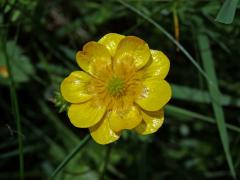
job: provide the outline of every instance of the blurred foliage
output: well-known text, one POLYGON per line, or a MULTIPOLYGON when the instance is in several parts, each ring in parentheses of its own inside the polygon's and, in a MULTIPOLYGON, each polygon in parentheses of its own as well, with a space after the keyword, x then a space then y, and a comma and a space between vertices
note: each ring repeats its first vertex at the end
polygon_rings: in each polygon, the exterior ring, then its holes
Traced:
POLYGON ((228 24, 232 23, 234 18, 238 3, 240 3, 240 1, 238 0, 226 0, 222 6, 218 14, 216 19, 218 22, 222 22, 223 23, 228 24))
MULTIPOLYGON (((14 41, 8 41, 6 45, 7 51, 8 56, 9 56, 11 68, 12 68, 14 79, 16 83, 20 83, 29 81, 29 77, 32 76, 34 76, 34 68, 29 59, 27 56, 23 55, 21 48, 16 45, 14 41)), ((1 53, 0 56, 0 66, 2 67, 6 67, 6 59, 3 53, 1 53)), ((2 77, 1 78, 1 84, 3 81, 3 83, 7 81, 9 79, 2 77)))
MULTIPOLYGON (((212 92, 208 90, 206 80, 183 54, 162 32, 140 16, 130 10, 117 1, 91 0, 71 1, 53 0, 49 1, 31 0, 0 0, 0 95, 1 121, 0 132, 0 179, 19 179, 17 128, 12 115, 9 87, 9 76, 6 65, 6 58, 4 54, 8 55, 17 92, 23 132, 19 135, 23 137, 24 149, 24 159, 25 169, 24 174, 26 179, 47 179, 72 149, 88 134, 88 130, 74 128, 69 121, 65 112, 61 113, 67 106, 58 93, 61 80, 73 70, 78 69, 75 59, 75 54, 88 40, 97 40, 106 33, 113 32, 129 35, 136 35, 146 40, 151 48, 162 50, 171 59, 171 70, 167 78, 173 88, 173 97, 166 109, 164 126, 156 133, 148 136, 140 136, 132 132, 126 131, 118 142, 113 144, 105 174, 105 179, 137 179, 141 180, 150 179, 232 179, 217 128, 214 113, 211 104, 214 100, 211 95, 212 92), (6 53, 4 51, 2 39, 6 39, 6 53)), ((228 125, 228 136, 233 163, 238 179, 240 175, 240 137, 239 133, 240 119, 239 115, 240 99, 240 64, 237 60, 240 56, 239 46, 240 42, 240 20, 238 10, 231 25, 226 25, 215 21, 223 3, 216 0, 193 1, 185 0, 126 0, 125 2, 134 7, 162 26, 173 36, 179 31, 179 41, 196 60, 198 64, 202 65, 201 52, 206 51, 211 51, 215 65, 210 65, 216 72, 220 90, 223 95, 216 95, 224 108, 225 120, 228 125), (206 50, 198 48, 199 33, 203 33, 209 40, 209 45, 206 50)), ((58 175, 56 179, 66 180, 71 179, 91 180, 98 179, 105 162, 107 147, 99 145, 91 141, 84 149, 75 156, 58 175)))

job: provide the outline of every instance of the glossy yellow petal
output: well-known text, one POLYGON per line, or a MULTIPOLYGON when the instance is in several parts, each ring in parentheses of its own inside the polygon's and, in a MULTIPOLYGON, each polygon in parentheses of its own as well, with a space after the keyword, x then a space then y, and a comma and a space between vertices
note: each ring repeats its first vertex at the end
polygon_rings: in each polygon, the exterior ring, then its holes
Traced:
POLYGON ((151 111, 156 111, 160 109, 170 100, 171 96, 171 88, 169 84, 164 80, 152 79, 147 79, 147 80, 143 82, 143 87, 144 85, 143 91, 140 96, 135 102, 141 106, 144 110, 151 111))
POLYGON ((77 62, 80 67, 85 71, 91 73, 89 74, 94 74, 98 69, 107 68, 105 67, 111 65, 111 56, 106 47, 103 45, 99 43, 95 42, 91 41, 93 42, 89 42, 83 46, 83 51, 78 51, 76 55, 77 62))
POLYGON ((106 108, 101 106, 97 106, 92 104, 91 99, 90 101, 80 104, 73 104, 69 107, 68 112, 68 116, 72 124, 77 127, 82 128, 87 128, 92 126, 99 122, 104 115, 106 110, 106 108))
POLYGON ((98 42, 101 44, 102 44, 107 48, 113 58, 114 54, 115 55, 116 50, 119 43, 125 36, 115 33, 111 33, 107 34, 101 38, 98 42))
POLYGON ((114 63, 121 64, 121 63, 134 64, 134 66, 137 68, 135 69, 139 69, 146 65, 150 59, 151 55, 150 50, 147 43, 145 42, 141 39, 137 37, 133 36, 128 36, 123 39, 122 39, 118 45, 114 58, 114 63))
POLYGON ((82 71, 74 71, 67 77, 62 81, 60 89, 62 95, 65 100, 70 102, 73 103, 79 103, 84 102, 88 100, 92 97, 87 91, 87 87, 86 87, 89 82, 91 77, 87 74, 82 71))
POLYGON ((170 62, 166 55, 160 51, 152 50, 151 51, 152 59, 152 63, 146 68, 145 77, 146 78, 153 78, 158 77, 156 78, 164 79, 168 73, 169 71, 170 66, 170 62))
POLYGON ((164 113, 162 109, 161 110, 152 112, 146 111, 142 111, 143 120, 141 124, 134 129, 140 134, 146 135, 147 134, 151 134, 155 132, 162 126, 164 119, 164 113))
POLYGON ((115 141, 119 139, 119 135, 113 131, 110 127, 109 122, 109 114, 107 114, 99 123, 94 126, 89 128, 92 137, 97 143, 102 144, 107 144, 115 141))
POLYGON ((142 120, 142 117, 138 109, 134 106, 133 106, 130 108, 125 110, 113 111, 110 114, 109 118, 109 122, 110 126, 113 131, 118 132, 124 129, 132 129, 136 127, 142 120))

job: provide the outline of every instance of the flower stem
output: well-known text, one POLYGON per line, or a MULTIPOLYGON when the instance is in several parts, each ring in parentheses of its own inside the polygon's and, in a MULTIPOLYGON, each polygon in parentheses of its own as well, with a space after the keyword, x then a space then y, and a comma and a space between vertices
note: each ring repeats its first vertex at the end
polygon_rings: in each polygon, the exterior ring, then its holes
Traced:
POLYGON ((104 180, 105 172, 106 172, 110 157, 112 146, 113 145, 108 145, 106 149, 106 151, 105 160, 103 165, 100 171, 100 173, 99 180, 104 180))
POLYGON ((91 138, 90 139, 90 135, 86 135, 88 136, 84 137, 84 139, 72 150, 65 158, 58 166, 54 171, 50 177, 49 180, 50 180, 54 179, 59 172, 63 169, 74 156, 88 143, 91 138))
MULTIPOLYGON (((24 178, 24 164, 23 145, 23 140, 22 129, 21 125, 19 109, 17 96, 16 91, 15 84, 12 72, 11 65, 9 57, 7 50, 7 41, 6 39, 7 35, 3 35, 2 44, 2 48, 6 61, 7 70, 9 75, 10 89, 11 98, 11 102, 13 113, 14 118, 16 122, 17 130, 18 145, 19 161, 19 170, 20 180, 23 180, 24 178)), ((17 30, 17 34, 16 39, 17 39, 19 27, 17 30)), ((10 52, 13 53, 15 52, 10 52)))

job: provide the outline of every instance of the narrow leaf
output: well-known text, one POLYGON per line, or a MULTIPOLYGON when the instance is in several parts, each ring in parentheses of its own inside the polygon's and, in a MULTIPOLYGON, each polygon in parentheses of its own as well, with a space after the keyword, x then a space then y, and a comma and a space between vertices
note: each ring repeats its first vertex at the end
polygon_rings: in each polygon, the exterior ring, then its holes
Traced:
MULTIPOLYGON (((192 119, 196 119, 213 124, 216 124, 216 120, 211 117, 206 116, 183 108, 171 105, 167 105, 165 109, 166 110, 166 114, 170 116, 178 118, 178 119, 183 118, 187 120, 192 119)), ((227 128, 230 130, 234 131, 238 133, 240 133, 240 128, 236 126, 229 124, 227 124, 227 128)))
MULTIPOLYGON (((210 86, 212 85, 208 84, 209 92, 212 99, 212 104, 215 115, 216 120, 220 136, 221 141, 223 146, 226 157, 231 174, 234 179, 236 178, 236 175, 231 156, 229 145, 228 133, 227 133, 225 120, 224 116, 224 112, 221 105, 221 96, 222 96, 217 86, 210 86)), ((200 52, 201 58, 203 62, 204 69, 215 85, 217 85, 217 79, 215 70, 214 66, 214 62, 212 54, 208 37, 204 34, 200 32, 197 35, 197 40, 200 52)), ((202 27, 200 22, 198 27, 202 27)))
MULTIPOLYGON (((178 100, 182 100, 191 102, 204 103, 210 104, 212 100, 210 94, 206 91, 200 90, 195 88, 191 88, 191 87, 174 84, 171 84, 171 85, 173 92, 173 98, 178 100)), ((240 107, 240 99, 235 97, 232 97, 228 95, 224 94, 222 94, 220 101, 222 106, 231 106, 240 107)))
POLYGON ((176 45, 179 49, 188 59, 196 68, 200 73, 208 82, 209 84, 213 84, 206 73, 204 71, 201 67, 191 55, 178 41, 176 41, 174 37, 168 32, 159 24, 151 18, 144 13, 140 11, 134 7, 130 5, 124 1, 120 0, 116 0, 124 6, 140 16, 146 20, 151 24, 157 28, 160 31, 171 41, 176 45))

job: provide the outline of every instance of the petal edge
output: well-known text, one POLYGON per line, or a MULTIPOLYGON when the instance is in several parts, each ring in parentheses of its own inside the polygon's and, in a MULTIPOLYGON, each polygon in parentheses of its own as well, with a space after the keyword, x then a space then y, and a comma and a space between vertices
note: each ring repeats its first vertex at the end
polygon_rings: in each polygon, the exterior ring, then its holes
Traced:
POLYGON ((100 68, 104 68, 107 66, 111 65, 112 62, 110 54, 105 46, 99 43, 92 41, 87 43, 86 43, 83 48, 83 51, 78 51, 76 55, 76 59, 79 66, 85 71, 93 75, 94 75, 95 71, 99 69, 100 68))
POLYGON ((155 132, 162 126, 164 119, 164 113, 162 108, 161 110, 153 112, 150 112, 142 111, 143 120, 144 120, 140 125, 135 128, 136 131, 140 134, 144 135, 151 134, 155 132))
POLYGON ((133 63, 136 69, 138 70, 145 66, 148 62, 150 59, 151 55, 150 50, 147 43, 141 39, 135 36, 127 36, 119 42, 114 59, 114 64, 117 63, 117 64, 126 63, 133 63))
POLYGON ((119 139, 121 137, 113 131, 110 127, 108 119, 108 113, 99 123, 94 126, 89 128, 90 133, 93 139, 99 144, 108 144, 113 142, 119 139))
POLYGON ((90 127, 94 125, 100 121, 104 115, 106 110, 106 107, 97 106, 93 105, 92 104, 91 99, 90 101, 80 104, 71 104, 68 110, 68 116, 72 124, 77 127, 82 128, 86 128, 90 127))
POLYGON ((107 48, 113 58, 114 54, 115 55, 116 50, 119 43, 119 42, 126 36, 115 33, 109 33, 105 35, 98 41, 101 45, 102 44, 107 48))
POLYGON ((171 89, 170 85, 164 80, 153 79, 149 79, 143 82, 144 89, 141 95, 135 102, 139 105, 145 110, 150 111, 155 111, 159 110, 170 100, 172 92, 171 89))
POLYGON ((129 129, 129 130, 134 128, 142 121, 142 117, 137 107, 133 106, 132 105, 131 109, 118 111, 114 111, 110 112, 109 118, 109 122, 111 129, 112 129, 116 132, 118 132, 124 129, 129 129))
POLYGON ((88 100, 93 96, 89 94, 88 95, 87 88, 88 87, 86 87, 89 82, 91 78, 90 76, 82 71, 74 71, 67 77, 62 81, 60 88, 61 93, 64 99, 69 102, 74 103, 79 103, 84 102, 88 100))
POLYGON ((170 67, 170 62, 168 58, 163 52, 155 50, 151 50, 152 59, 152 63, 147 67, 146 68, 145 74, 145 78, 156 78, 156 77, 160 79, 164 79, 167 75, 169 71, 170 67))

